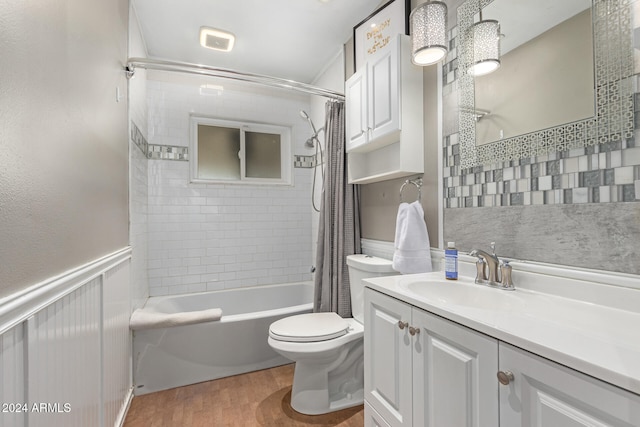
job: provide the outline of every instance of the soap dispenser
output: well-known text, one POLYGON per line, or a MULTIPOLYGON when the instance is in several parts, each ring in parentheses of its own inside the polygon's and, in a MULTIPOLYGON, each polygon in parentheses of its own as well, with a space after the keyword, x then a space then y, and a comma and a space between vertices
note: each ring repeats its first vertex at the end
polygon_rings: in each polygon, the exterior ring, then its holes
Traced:
POLYGON ((455 246, 455 242, 448 242, 447 247, 445 250, 445 278, 449 280, 458 280, 458 252, 455 246))

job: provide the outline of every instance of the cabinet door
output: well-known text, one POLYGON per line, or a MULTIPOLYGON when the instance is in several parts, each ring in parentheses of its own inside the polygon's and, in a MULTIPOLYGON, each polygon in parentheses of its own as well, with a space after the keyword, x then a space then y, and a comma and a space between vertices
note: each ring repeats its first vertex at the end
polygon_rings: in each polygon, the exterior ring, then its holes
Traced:
POLYGON ((498 344, 497 340, 419 309, 414 309, 412 325, 421 329, 414 339, 413 348, 414 380, 413 384, 414 404, 414 425, 427 427, 483 427, 499 425, 498 384, 496 377, 498 362, 498 344))
POLYGON ((365 334, 364 338, 365 358, 365 399, 387 422, 391 427, 404 426, 412 426, 412 405, 411 338, 408 332, 408 327, 400 328, 399 321, 411 323, 411 307, 407 304, 372 290, 365 288, 365 334))
POLYGON ((368 77, 369 109, 368 122, 370 129, 369 139, 373 142, 384 141, 391 144, 393 138, 399 137, 400 125, 400 109, 399 48, 400 38, 396 45, 385 54, 372 60, 369 64, 368 77))
POLYGON ((388 423, 373 409, 369 403, 365 401, 364 406, 364 427, 390 427, 388 423))
POLYGON ((346 129, 346 151, 348 152, 366 143, 368 139, 368 113, 367 104, 368 100, 367 91, 367 66, 360 68, 355 74, 348 79, 345 85, 345 97, 346 115, 345 119, 346 129))
POLYGON ((499 357, 501 370, 513 373, 513 380, 507 385, 500 385, 500 407, 501 425, 512 427, 555 427, 610 426, 623 427, 640 426, 640 396, 628 392, 550 361, 531 354, 507 344, 500 343, 499 357))

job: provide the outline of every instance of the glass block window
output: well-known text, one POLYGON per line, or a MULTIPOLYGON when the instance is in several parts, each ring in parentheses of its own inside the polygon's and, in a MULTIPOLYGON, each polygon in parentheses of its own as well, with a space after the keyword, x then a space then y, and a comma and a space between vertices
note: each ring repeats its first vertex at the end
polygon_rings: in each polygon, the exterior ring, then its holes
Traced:
POLYGON ((291 184, 291 165, 290 128, 283 126, 223 120, 195 116, 191 116, 191 139, 190 144, 191 182, 263 184, 291 184))

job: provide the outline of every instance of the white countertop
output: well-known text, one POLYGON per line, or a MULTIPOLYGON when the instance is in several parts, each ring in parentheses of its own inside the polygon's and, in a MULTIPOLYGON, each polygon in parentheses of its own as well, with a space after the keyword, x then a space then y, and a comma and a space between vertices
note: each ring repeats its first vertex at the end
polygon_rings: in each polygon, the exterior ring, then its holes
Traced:
MULTIPOLYGON (((415 306, 551 360, 640 395, 640 306, 636 305, 636 311, 628 310, 629 298, 636 299, 640 290, 604 285, 599 288, 588 284, 589 300, 574 299, 526 288, 519 288, 516 282, 516 291, 507 291, 474 284, 473 278, 462 277, 457 281, 445 281, 443 272, 382 277, 365 280, 366 286, 415 306), (598 304, 598 292, 603 292, 603 301, 622 299, 620 306, 598 304), (411 290, 408 285, 412 282, 415 290, 427 282, 435 282, 418 293, 411 290)), ((542 276, 535 280, 548 281, 553 279, 542 276)))

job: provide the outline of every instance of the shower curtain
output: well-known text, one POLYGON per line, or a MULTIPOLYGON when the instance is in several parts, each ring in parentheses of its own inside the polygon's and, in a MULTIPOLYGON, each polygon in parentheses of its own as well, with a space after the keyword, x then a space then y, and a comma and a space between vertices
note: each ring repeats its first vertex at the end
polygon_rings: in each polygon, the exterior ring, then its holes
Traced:
POLYGON ((358 185, 348 185, 345 146, 345 102, 328 101, 325 107, 325 145, 326 155, 325 176, 320 213, 317 248, 314 299, 314 312, 335 312, 343 317, 351 317, 351 304, 348 270, 345 256, 361 252, 360 243, 359 196, 358 185))

